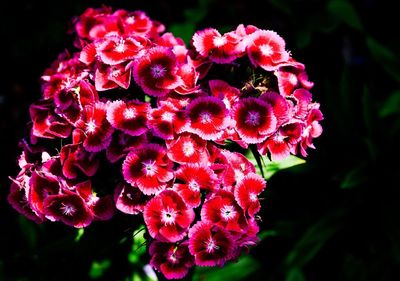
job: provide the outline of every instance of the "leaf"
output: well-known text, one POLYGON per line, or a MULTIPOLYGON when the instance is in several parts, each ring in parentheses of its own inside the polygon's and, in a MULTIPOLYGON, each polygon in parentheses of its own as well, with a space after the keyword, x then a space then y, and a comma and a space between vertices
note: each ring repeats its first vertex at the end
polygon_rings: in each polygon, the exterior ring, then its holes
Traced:
POLYGON ((187 23, 179 23, 171 24, 169 30, 171 32, 177 37, 178 37, 182 38, 185 42, 187 44, 189 43, 192 37, 196 30, 196 26, 195 24, 190 22, 185 22, 187 23))
POLYGON ((366 37, 366 43, 368 48, 374 60, 382 66, 388 74, 389 74, 398 82, 400 82, 400 61, 398 57, 388 48, 384 46, 373 38, 371 37, 366 37))
POLYGON ((140 264, 141 260, 141 256, 145 254, 146 253, 146 249, 145 244, 146 244, 145 233, 146 233, 144 225, 140 225, 133 233, 133 241, 131 251, 128 255, 128 259, 130 263, 135 264, 140 264))
POLYGON ((339 210, 335 212, 327 215, 318 221, 307 230, 289 253, 286 258, 285 263, 288 269, 290 269, 298 267, 302 267, 307 264, 319 253, 321 249, 325 244, 339 229, 342 225, 342 218, 344 214, 344 210, 339 210))
POLYGON ((238 262, 234 263, 230 263, 221 268, 203 267, 197 267, 192 280, 195 281, 205 280, 210 281, 216 281, 227 280, 232 281, 249 280, 248 278, 251 274, 260 269, 261 265, 257 260, 248 255, 240 258, 238 262))
POLYGON ((105 259, 101 261, 93 261, 89 272, 89 275, 91 279, 97 279, 102 277, 107 269, 110 268, 111 264, 111 262, 109 259, 105 259))
POLYGON ((77 230, 77 234, 74 240, 75 242, 79 242, 82 237, 84 233, 84 228, 81 228, 77 230))
POLYGON ((345 0, 333 0, 328 3, 327 8, 328 12, 329 12, 346 24, 349 26, 354 28, 360 31, 363 31, 363 27, 359 16, 356 10, 352 4, 345 0))
POLYGON ((285 281, 306 281, 305 277, 301 269, 297 267, 294 267, 287 272, 286 276, 285 281))
POLYGON ((390 94, 390 95, 385 102, 384 102, 379 111, 379 117, 382 118, 388 117, 388 116, 400 113, 400 89, 399 89, 390 94))
POLYGON ((306 163, 306 161, 305 160, 295 156, 291 155, 289 156, 283 160, 279 161, 271 161, 269 160, 265 157, 263 157, 265 163, 263 168, 265 177, 267 180, 272 177, 275 173, 281 170, 287 169, 299 165, 306 163))
POLYGON ((363 183, 367 181, 366 163, 362 163, 356 167, 349 172, 347 174, 340 185, 341 190, 342 189, 349 189, 354 188, 361 185, 363 183))

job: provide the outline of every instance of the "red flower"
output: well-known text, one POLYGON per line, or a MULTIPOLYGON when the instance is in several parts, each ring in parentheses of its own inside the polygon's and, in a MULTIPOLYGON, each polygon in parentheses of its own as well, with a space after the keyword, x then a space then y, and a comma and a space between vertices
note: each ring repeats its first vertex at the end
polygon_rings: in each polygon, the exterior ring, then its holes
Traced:
POLYGON ((235 200, 233 193, 221 190, 216 193, 208 200, 203 204, 201 211, 201 216, 202 220, 209 221, 214 224, 219 226, 229 231, 237 232, 241 232, 242 229, 247 226, 247 222, 243 211, 235 200))
POLYGON ((281 95, 280 94, 273 91, 268 91, 260 96, 260 100, 261 99, 266 102, 272 106, 273 113, 277 120, 277 127, 278 127, 282 124, 288 122, 292 116, 292 114, 291 109, 287 100, 281 95))
POLYGON ((70 136, 72 128, 70 124, 63 118, 58 115, 54 112, 54 105, 51 100, 42 100, 32 104, 29 109, 31 118, 33 123, 31 134, 36 137, 53 139, 56 138, 66 138, 70 136))
POLYGON ((164 276, 168 279, 180 279, 186 276, 190 268, 194 267, 194 258, 189 252, 188 246, 188 242, 181 243, 177 245, 173 243, 164 243, 157 241, 151 243, 149 250, 149 253, 151 257, 150 264, 152 266, 157 270, 162 272, 164 276))
POLYGON ((126 102, 118 100, 111 103, 107 104, 107 120, 115 129, 119 129, 127 134, 134 136, 139 136, 147 131, 146 121, 147 123, 147 115, 150 108, 149 104, 134 100, 126 102))
POLYGON ((130 84, 131 78, 131 71, 129 67, 123 63, 115 65, 107 65, 99 63, 98 67, 95 73, 95 87, 97 91, 103 91, 120 87, 124 89, 128 89, 130 84))
POLYGON ((249 58, 251 62, 255 67, 259 66, 264 69, 268 71, 272 71, 277 69, 280 63, 286 62, 289 58, 289 53, 285 49, 285 40, 273 31, 259 30, 253 33, 248 37, 247 41, 247 51, 249 58))
POLYGON ((116 188, 114 194, 114 199, 116 208, 122 212, 127 214, 131 214, 135 215, 143 212, 145 206, 150 199, 150 197, 143 194, 137 187, 133 187, 130 185, 124 183, 120 183, 116 188))
POLYGON ((304 69, 304 66, 300 67, 288 66, 283 66, 274 72, 274 75, 277 77, 278 81, 279 92, 285 96, 290 96, 295 89, 302 87, 308 90, 313 87, 313 83, 308 80, 308 77, 304 69))
POLYGON ((51 195, 46 198, 44 202, 44 208, 46 217, 51 220, 56 221, 61 220, 64 224, 80 228, 85 227, 89 225, 93 220, 93 213, 80 196, 76 194, 72 193, 67 194, 51 195))
POLYGON ((83 145, 86 150, 92 152, 97 152, 106 149, 109 145, 111 141, 111 137, 113 132, 113 129, 110 124, 106 119, 107 105, 101 102, 97 102, 94 106, 86 106, 82 113, 82 118, 77 123, 77 128, 80 128, 84 133, 86 137, 83 142, 83 145))
POLYGON ((145 206, 143 216, 150 235, 152 237, 161 241, 170 242, 176 242, 180 240, 185 236, 188 229, 193 220, 195 215, 192 209, 188 208, 181 197, 174 191, 170 190, 165 190, 150 200, 145 206))
POLYGON ((266 184, 264 179, 260 176, 254 173, 250 173, 245 176, 237 185, 235 188, 234 193, 235 198, 241 208, 251 217, 252 217, 260 210, 261 206, 259 201, 258 196, 265 188, 266 184))
POLYGON ((132 150, 139 147, 144 144, 148 143, 148 139, 146 133, 139 136, 133 136, 126 134, 122 132, 117 132, 113 134, 112 140, 106 151, 106 155, 108 160, 112 163, 114 163, 124 157, 132 150))
POLYGON ((148 50, 145 55, 144 55, 135 61, 133 69, 133 75, 136 82, 143 90, 146 94, 157 97, 166 95, 168 93, 172 90, 182 85, 182 80, 177 74, 177 70, 178 70, 176 58, 173 52, 169 48, 163 47, 155 47, 148 50))
POLYGON ((258 98, 248 97, 250 98, 244 98, 239 101, 235 105, 233 109, 233 118, 236 122, 236 129, 239 135, 245 142, 250 143, 259 143, 263 141, 276 130, 277 121, 272 109, 271 105, 264 101, 258 98))
POLYGON ((143 37, 137 36, 110 36, 95 43, 97 53, 101 61, 106 64, 111 65, 116 65, 138 57, 145 48, 149 41, 143 37))
POLYGON ((312 142, 313 138, 319 137, 322 133, 323 130, 321 124, 320 126, 319 121, 323 120, 323 116, 321 111, 319 109, 319 104, 310 104, 311 109, 309 111, 307 115, 306 124, 306 126, 303 131, 300 142, 299 146, 300 150, 300 152, 304 157, 308 155, 307 154, 306 150, 308 147, 313 148, 315 148, 312 142))
POLYGON ((239 99, 240 95, 240 90, 236 88, 231 86, 226 82, 222 80, 210 80, 209 83, 210 90, 212 95, 222 100, 225 104, 226 108, 231 109, 234 103, 239 99))
POLYGON ((234 248, 234 242, 232 237, 227 230, 216 225, 208 221, 198 221, 189 231, 189 251, 195 258, 196 265, 201 266, 223 266, 225 262, 229 260, 234 248))
POLYGON ((173 189, 179 193, 189 207, 194 208, 199 206, 201 202, 200 191, 205 190, 212 191, 215 187, 216 177, 214 173, 210 168, 205 165, 192 164, 188 164, 180 167, 176 172, 176 180, 180 182, 174 184, 173 189))
POLYGON ((195 135, 187 133, 185 133, 178 136, 176 140, 168 141, 166 143, 168 149, 167 152, 168 156, 171 160, 180 164, 191 163, 200 163, 207 162, 208 158, 208 154, 206 148, 206 141, 195 135))
POLYGON ((123 163, 122 170, 124 179, 133 186, 137 186, 146 195, 152 195, 166 188, 166 183, 173 178, 172 163, 167 157, 165 149, 159 145, 155 144, 147 144, 130 152, 123 163))
POLYGON ((209 28, 195 33, 193 37, 193 45, 198 53, 202 56, 208 58, 212 61, 218 63, 228 63, 232 62, 242 53, 244 49, 244 45, 239 43, 242 38, 234 33, 233 32, 222 35, 215 29, 209 28))
POLYGON ((199 135, 202 139, 207 140, 215 140, 221 137, 223 131, 229 124, 229 114, 224 103, 220 99, 213 97, 198 97, 189 104, 186 109, 186 113, 188 117, 190 122, 190 126, 188 129, 189 132, 199 135))
POLYGON ((82 172, 85 176, 92 176, 96 173, 100 163, 99 162, 98 158, 95 157, 95 154, 87 151, 83 148, 82 144, 72 144, 63 146, 60 152, 60 158, 62 166, 62 171, 64 176, 69 179, 73 179, 78 176, 78 172, 82 172))
POLYGON ((250 162, 246 157, 241 154, 237 152, 233 152, 226 150, 222 150, 221 155, 223 158, 223 162, 226 166, 225 171, 222 176, 223 184, 225 189, 230 190, 230 187, 234 186, 244 178, 244 176, 250 173, 255 173, 256 171, 253 163, 250 162))

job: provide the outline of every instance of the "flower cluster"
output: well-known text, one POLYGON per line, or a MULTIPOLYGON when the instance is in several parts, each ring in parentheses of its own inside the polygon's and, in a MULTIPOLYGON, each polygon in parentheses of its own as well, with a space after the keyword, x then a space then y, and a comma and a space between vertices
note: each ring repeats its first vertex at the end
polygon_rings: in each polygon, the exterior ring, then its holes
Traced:
POLYGON ((306 148, 313 147, 312 140, 323 132, 319 122, 323 119, 318 103, 313 103, 310 91, 313 83, 308 80, 304 65, 294 60, 285 47, 285 42, 277 33, 252 26, 239 25, 234 31, 223 34, 211 28, 196 32, 188 49, 181 39, 164 32, 164 26, 140 11, 130 12, 103 7, 99 9, 87 9, 74 23, 76 38, 74 44, 76 53, 63 53, 42 76, 42 98, 30 106, 30 136, 20 142, 23 151, 19 159, 20 172, 12 181, 8 200, 16 210, 38 223, 48 220, 61 222, 78 228, 87 226, 94 220, 109 220, 117 210, 130 215, 142 215, 150 237, 151 265, 170 279, 184 277, 192 266, 221 266, 229 260, 234 260, 246 249, 257 242, 259 198, 266 186, 265 179, 257 174, 254 166, 241 152, 252 149, 275 160, 279 160, 296 153, 306 156, 306 148))

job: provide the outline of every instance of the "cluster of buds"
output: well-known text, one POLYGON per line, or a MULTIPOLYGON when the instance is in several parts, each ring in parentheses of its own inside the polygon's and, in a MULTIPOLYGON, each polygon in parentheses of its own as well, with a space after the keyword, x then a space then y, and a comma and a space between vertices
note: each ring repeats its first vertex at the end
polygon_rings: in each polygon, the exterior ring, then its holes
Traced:
POLYGON ((196 32, 188 49, 181 39, 165 31, 163 24, 152 20, 142 11, 130 12, 103 7, 99 9, 88 9, 74 21, 76 53, 63 53, 42 76, 42 98, 30 106, 30 136, 20 141, 23 151, 19 159, 20 172, 12 181, 8 199, 15 209, 36 222, 59 221, 77 228, 86 227, 94 220, 108 220, 117 211, 132 215, 142 215, 149 235, 150 264, 169 279, 184 277, 192 266, 222 266, 228 261, 237 259, 244 250, 257 243, 258 213, 261 207, 259 197, 267 185, 243 152, 251 149, 274 160, 284 159, 290 154, 306 155, 306 148, 313 147, 312 140, 323 132, 319 122, 323 117, 309 90, 314 84, 307 79, 304 65, 294 60, 285 48, 285 42, 277 33, 252 26, 239 25, 235 30, 221 35, 217 30, 211 28, 196 32))

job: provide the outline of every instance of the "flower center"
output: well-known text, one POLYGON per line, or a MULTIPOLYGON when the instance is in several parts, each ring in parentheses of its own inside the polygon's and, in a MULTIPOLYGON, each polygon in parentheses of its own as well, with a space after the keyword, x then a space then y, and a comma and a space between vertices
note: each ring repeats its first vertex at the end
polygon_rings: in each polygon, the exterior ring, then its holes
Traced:
POLYGON ((260 116, 259 112, 254 111, 250 111, 249 113, 248 111, 247 117, 245 122, 250 125, 255 126, 259 125, 260 121, 260 116))
POLYGON ((211 116, 209 112, 204 112, 200 114, 200 121, 202 124, 206 124, 211 122, 211 116))
POLYGON ((173 113, 169 112, 164 112, 161 117, 161 118, 163 121, 172 122, 173 118, 174 114, 173 116, 173 113))
POLYGON ((223 37, 221 37, 217 36, 219 37, 214 37, 213 42, 213 44, 216 46, 214 47, 219 47, 223 46, 226 42, 226 39, 223 37))
POLYGON ((183 143, 183 152, 186 157, 189 157, 194 154, 195 150, 192 142, 188 141, 187 141, 183 143))
POLYGON ((62 203, 60 208, 63 214, 67 216, 72 216, 75 212, 76 210, 74 206, 67 204, 62 203))
POLYGON ((218 250, 219 248, 219 246, 217 246, 213 239, 210 237, 208 241, 206 243, 206 250, 209 254, 210 253, 214 252, 214 250, 218 250))
POLYGON ((86 126, 86 133, 94 133, 96 129, 97 126, 96 125, 94 121, 92 120, 88 122, 86 126))
POLYGON ((162 66, 158 64, 151 66, 150 70, 151 72, 151 76, 152 74, 153 78, 160 78, 164 77, 166 70, 167 69, 162 66))
POLYGON ((127 119, 131 119, 136 117, 136 110, 133 108, 126 108, 123 113, 123 116, 127 119))
POLYGON ((197 182, 193 180, 191 180, 188 185, 189 189, 191 189, 193 191, 200 191, 200 188, 197 182))
POLYGON ((149 161, 143 163, 144 169, 144 174, 147 176, 152 176, 156 174, 157 170, 157 168, 154 161, 149 160, 149 161))
POLYGON ((249 194, 250 201, 256 202, 258 199, 257 194, 252 192, 249 194))
POLYGON ((161 214, 161 218, 162 222, 166 225, 174 224, 176 219, 177 213, 175 210, 168 208, 163 210, 162 210, 161 214))
POLYGON ((272 47, 270 45, 266 44, 262 45, 261 44, 260 49, 262 54, 266 56, 271 56, 273 53, 272 47))
POLYGON ((116 51, 120 53, 124 52, 126 48, 125 45, 125 41, 124 39, 120 39, 120 40, 117 44, 115 48, 116 51))
POLYGON ((232 219, 236 216, 236 212, 233 206, 231 205, 224 205, 221 209, 221 215, 223 219, 227 221, 232 219))

